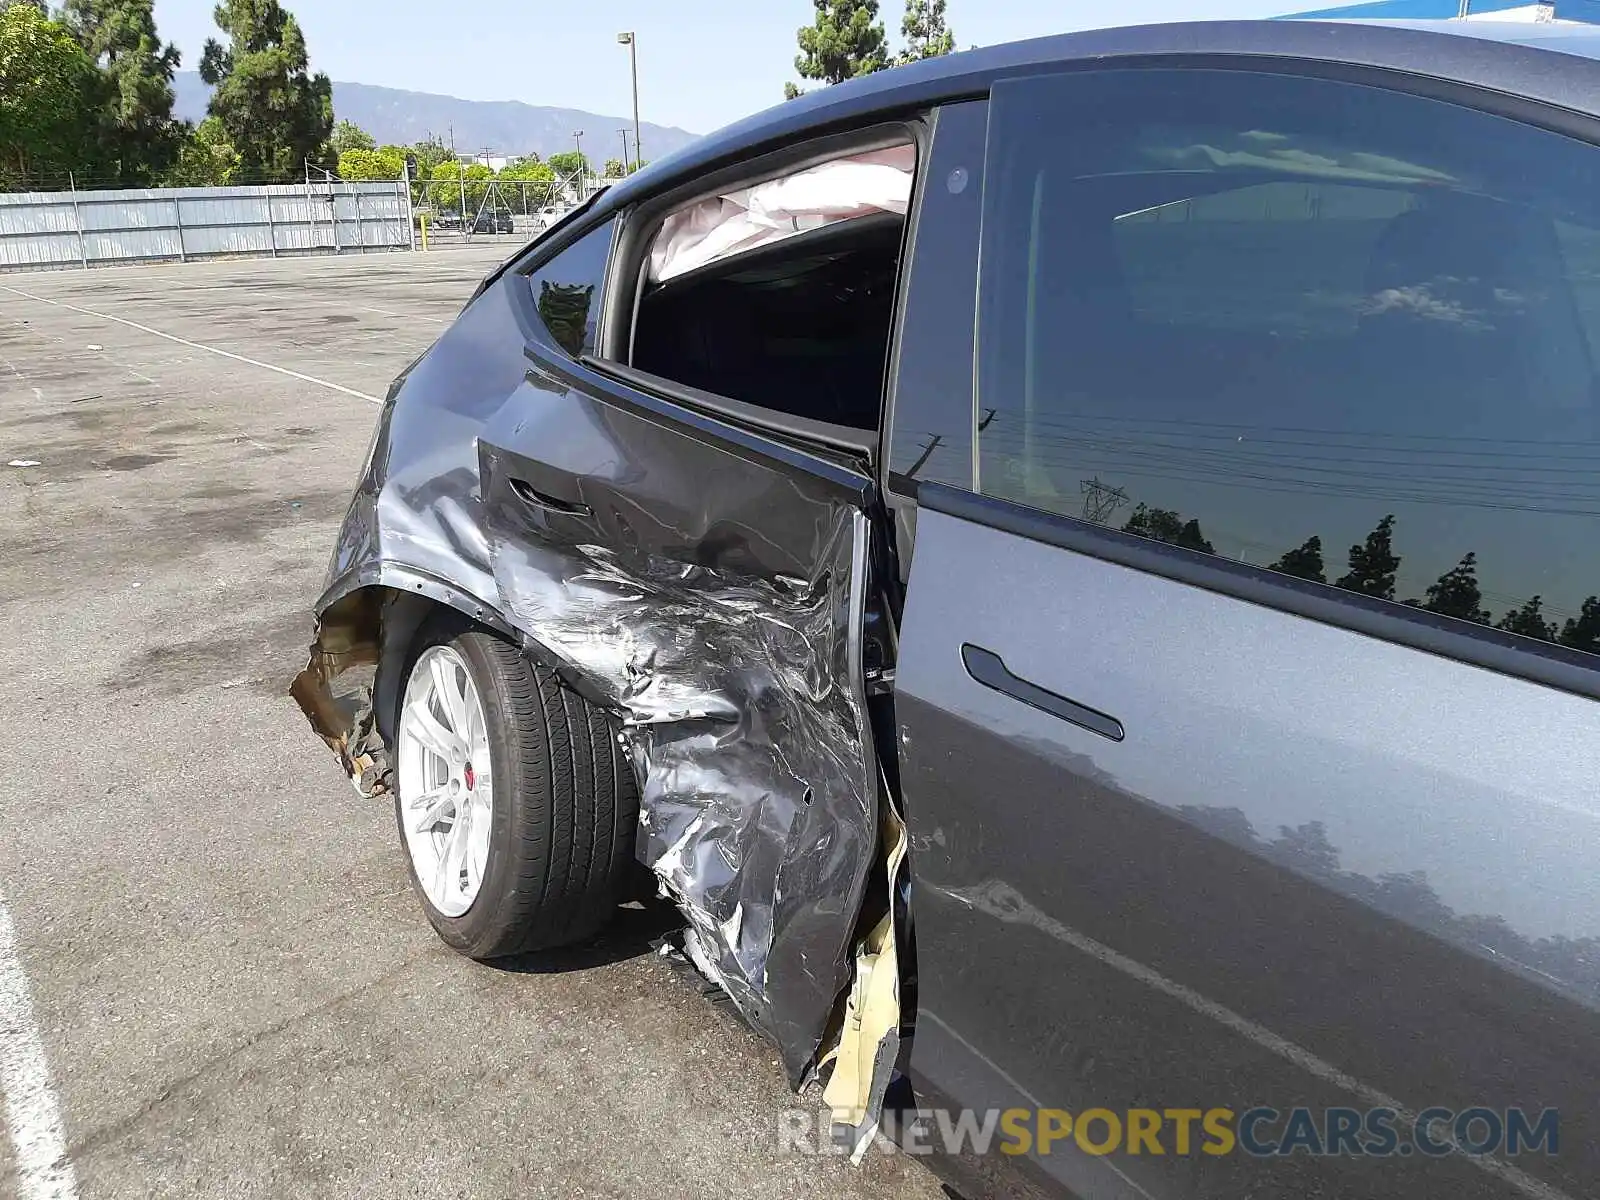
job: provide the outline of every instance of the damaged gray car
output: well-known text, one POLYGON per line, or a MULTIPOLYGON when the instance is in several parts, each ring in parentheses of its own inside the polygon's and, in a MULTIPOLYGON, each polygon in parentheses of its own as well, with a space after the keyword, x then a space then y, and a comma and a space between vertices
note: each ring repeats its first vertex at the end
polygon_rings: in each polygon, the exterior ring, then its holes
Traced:
POLYGON ((364 795, 389 797, 423 911, 447 944, 481 960, 589 938, 647 879, 683 913, 682 953, 778 1048, 795 1088, 816 1080, 856 1149, 881 1127, 911 1142, 918 1112, 971 1117, 974 1137, 942 1149, 968 1192, 1101 1196, 1579 1197, 1600 1177, 1600 790, 1600 93, 1592 33, 1546 26, 1435 31, 1306 23, 1221 23, 1093 33, 956 54, 810 94, 709 138, 594 197, 496 272, 391 391, 336 546, 298 701, 364 795))

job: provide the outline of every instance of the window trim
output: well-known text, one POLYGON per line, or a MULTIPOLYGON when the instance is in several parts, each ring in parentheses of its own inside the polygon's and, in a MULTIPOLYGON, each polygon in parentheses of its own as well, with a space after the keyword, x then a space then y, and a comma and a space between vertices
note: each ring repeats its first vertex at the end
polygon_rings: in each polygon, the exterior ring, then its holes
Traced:
MULTIPOLYGON (((910 481, 917 505, 1045 544, 1254 604, 1600 701, 1600 656, 1299 578, 1223 557, 1185 549, 981 492, 981 475, 969 491, 938 483, 910 481)), ((1434 100, 1570 138, 1600 150, 1600 118, 1534 100, 1463 83, 1387 68, 1283 56, 1166 55, 1060 64, 1014 73, 995 80, 995 85, 1091 71, 1230 70, 1248 74, 1310 78, 1375 88, 1389 93, 1434 100)), ((984 349, 980 322, 975 348, 974 400, 980 406, 980 366, 984 349)), ((972 302, 976 319, 982 302, 982 263, 972 302)), ((978 454, 978 430, 974 429, 974 454, 978 454)))

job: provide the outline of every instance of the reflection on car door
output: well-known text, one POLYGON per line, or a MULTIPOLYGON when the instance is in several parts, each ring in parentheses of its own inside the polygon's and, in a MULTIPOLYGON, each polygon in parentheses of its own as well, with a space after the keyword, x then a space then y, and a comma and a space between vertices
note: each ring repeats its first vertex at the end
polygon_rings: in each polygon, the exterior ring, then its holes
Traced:
POLYGON ((1590 1196, 1600 1165, 1592 1087, 1600 1072, 1600 622, 1599 388, 1595 388, 1592 202, 1600 150, 1461 106, 1362 84, 1239 71, 1123 70, 1004 83, 992 95, 979 307, 979 487, 922 486, 895 686, 920 977, 912 1075, 922 1097, 941 1106, 1066 1109, 1080 1121, 1029 1168, 1086 1196, 1590 1196), (1518 1119, 1535 1128, 1554 1109, 1560 1136, 1516 1155, 1504 1136, 1518 1119), (1431 1109, 1443 1121, 1424 1144, 1410 1130, 1431 1109), (1048 113, 1093 111, 1094 124, 1049 121, 1048 113))

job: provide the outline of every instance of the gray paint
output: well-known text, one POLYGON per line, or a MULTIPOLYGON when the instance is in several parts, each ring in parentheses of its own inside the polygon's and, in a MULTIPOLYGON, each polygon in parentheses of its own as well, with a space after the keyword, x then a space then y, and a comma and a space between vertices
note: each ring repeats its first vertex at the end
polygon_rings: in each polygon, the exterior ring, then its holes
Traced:
MULTIPOLYGON (((1582 1195, 1600 1167, 1588 1097, 1599 1066, 1600 967, 1578 939, 1600 937, 1600 706, 1595 702, 922 509, 896 678, 903 790, 912 831, 921 1008, 912 1068, 933 1094, 1068 1107, 1349 1105, 1365 1109, 1390 1096, 1415 1112, 1432 1104, 1559 1107, 1563 1119, 1561 1157, 1523 1156, 1517 1177, 1466 1158, 1385 1160, 1377 1170, 1352 1159, 1117 1160, 1152 1195, 1234 1196, 1269 1182, 1271 1194, 1582 1195), (1127 737, 1117 744, 978 683, 962 664, 964 642, 988 648, 1034 684, 1117 718, 1127 737)), ((1062 1158, 1046 1168, 1080 1185, 1103 1167, 1062 1158)))
MULTIPOLYGON (((627 388, 576 387, 548 370, 575 369, 532 316, 527 279, 511 272, 481 294, 446 335, 402 377, 384 410, 372 457, 342 530, 320 612, 360 587, 376 584, 431 596, 509 632, 580 690, 616 713, 642 789, 639 853, 689 920, 690 953, 750 1021, 777 1041, 794 1082, 806 1075, 850 970, 850 939, 877 841, 876 776, 860 668, 867 544, 866 479, 836 467, 815 475, 760 451, 739 453, 625 406, 627 388)), ((379 728, 388 730, 394 689, 391 652, 377 682, 379 728)))

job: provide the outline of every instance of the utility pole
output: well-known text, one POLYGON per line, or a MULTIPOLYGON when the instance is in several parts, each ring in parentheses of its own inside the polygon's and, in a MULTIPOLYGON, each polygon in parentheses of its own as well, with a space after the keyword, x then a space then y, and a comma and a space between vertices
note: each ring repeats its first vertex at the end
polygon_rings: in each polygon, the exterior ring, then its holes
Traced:
POLYGON ((642 141, 640 133, 637 69, 637 38, 633 31, 617 34, 617 43, 627 45, 629 49, 631 70, 634 126, 634 151, 636 168, 642 161, 642 141))
POLYGON ((581 145, 581 141, 584 131, 576 130, 573 134, 578 155, 578 201, 581 203, 585 197, 586 191, 586 172, 581 145))
POLYGON ((1130 502, 1124 489, 1107 487, 1097 477, 1081 481, 1080 488, 1085 497, 1083 508, 1083 519, 1098 524, 1103 524, 1120 508, 1130 502))
POLYGON ((630 173, 628 150, 628 132, 626 128, 622 128, 618 131, 621 136, 624 151, 622 161, 625 175, 630 173))

